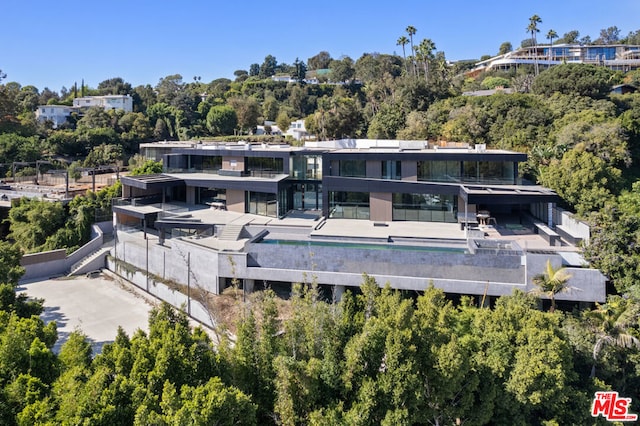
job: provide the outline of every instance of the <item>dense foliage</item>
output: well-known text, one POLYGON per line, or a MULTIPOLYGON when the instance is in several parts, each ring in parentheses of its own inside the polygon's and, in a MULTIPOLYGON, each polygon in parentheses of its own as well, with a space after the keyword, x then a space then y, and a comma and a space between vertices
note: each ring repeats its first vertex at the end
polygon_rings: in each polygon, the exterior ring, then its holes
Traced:
POLYGON ((70 334, 57 355, 51 351, 56 339, 55 323, 45 325, 36 315, 41 309, 40 303, 3 293, 0 315, 0 410, 2 424, 37 425, 70 424, 113 425, 230 424, 365 424, 402 425, 425 424, 552 424, 575 425, 594 424, 589 411, 594 391, 613 388, 629 396, 640 392, 640 377, 635 369, 640 352, 621 343, 621 336, 637 341, 639 312, 635 298, 611 298, 607 304, 581 313, 541 312, 536 297, 518 292, 498 299, 493 309, 475 307, 470 298, 455 306, 440 291, 429 286, 417 299, 387 288, 380 289, 374 279, 364 276, 360 294, 345 293, 338 304, 322 302, 315 284, 296 285, 291 299, 292 317, 281 320, 271 291, 262 291, 244 311, 234 342, 225 336, 217 346, 201 328, 191 329, 184 313, 177 312, 165 304, 151 311, 148 332, 138 331, 129 337, 120 329, 114 342, 106 345, 100 355, 91 354, 91 346, 80 330, 70 334))

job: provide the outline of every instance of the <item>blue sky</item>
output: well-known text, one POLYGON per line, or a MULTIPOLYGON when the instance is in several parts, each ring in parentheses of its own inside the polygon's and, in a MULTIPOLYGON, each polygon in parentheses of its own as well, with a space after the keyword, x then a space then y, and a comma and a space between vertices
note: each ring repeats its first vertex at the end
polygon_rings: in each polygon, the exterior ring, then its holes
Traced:
POLYGON ((200 0, 112 0, 107 2, 70 0, 3 0, 0 4, 0 69, 8 75, 6 81, 55 90, 83 81, 92 88, 110 77, 121 77, 132 85, 147 84, 155 86, 161 77, 180 73, 187 82, 199 75, 204 83, 222 77, 234 79, 233 72, 263 61, 265 56, 271 54, 281 63, 293 63, 297 57, 304 61, 325 49, 335 58, 347 55, 356 60, 364 53, 403 53, 396 42, 409 24, 417 28, 414 43, 430 37, 449 60, 470 59, 497 52, 501 42, 509 41, 516 47, 527 35, 525 29, 532 14, 541 16, 539 42, 546 42, 544 35, 552 28, 560 35, 575 29, 583 36, 598 37, 600 29, 616 25, 623 36, 640 28, 640 0, 590 1, 561 0, 532 2, 495 0, 490 2, 409 0, 401 1, 367 1, 271 2, 247 0, 240 2, 224 2, 200 0))

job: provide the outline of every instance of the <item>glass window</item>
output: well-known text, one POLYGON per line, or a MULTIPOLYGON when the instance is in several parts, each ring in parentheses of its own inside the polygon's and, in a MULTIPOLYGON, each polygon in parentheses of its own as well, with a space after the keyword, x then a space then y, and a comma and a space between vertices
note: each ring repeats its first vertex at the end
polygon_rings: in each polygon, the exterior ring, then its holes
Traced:
POLYGON ((205 204, 213 206, 220 208, 226 207, 226 189, 213 188, 198 187, 196 190, 196 204, 205 204))
POLYGON ((401 180, 402 178, 401 167, 402 161, 382 161, 382 178, 384 179, 401 180))
POLYGON ((369 193, 359 192, 329 192, 329 218, 365 219, 370 219, 370 210, 369 193))
POLYGON ((202 158, 202 172, 216 172, 222 168, 222 156, 207 156, 202 158))
POLYGON ((456 161, 420 161, 418 164, 418 180, 421 181, 450 182, 456 182, 460 181, 460 162, 456 161))
POLYGON ((250 175, 259 177, 261 176, 268 177, 277 174, 282 174, 284 170, 283 159, 281 158, 255 157, 247 157, 245 160, 245 171, 249 173, 250 175))
POLYGON ((455 195, 402 193, 394 193, 392 201, 393 214, 392 219, 398 221, 448 222, 452 223, 456 222, 457 205, 455 195))
POLYGON ((301 156, 293 156, 291 159, 291 171, 290 175, 295 179, 306 180, 317 180, 322 178, 322 160, 321 156, 308 156, 305 155, 301 156))
POLYGON ((501 184, 515 184, 515 167, 513 162, 499 162, 481 161, 477 162, 464 162, 464 181, 472 183, 501 184))
POLYGON ((339 160, 339 169, 340 171, 339 176, 348 177, 366 177, 366 160, 339 160))
POLYGON ((276 194, 248 191, 247 194, 246 212, 259 215, 273 217, 277 217, 277 196, 276 194))

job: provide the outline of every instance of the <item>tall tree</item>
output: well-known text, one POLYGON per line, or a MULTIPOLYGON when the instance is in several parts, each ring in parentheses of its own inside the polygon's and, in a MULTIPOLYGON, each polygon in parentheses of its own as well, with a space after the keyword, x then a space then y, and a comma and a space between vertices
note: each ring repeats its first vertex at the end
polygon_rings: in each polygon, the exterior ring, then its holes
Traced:
MULTIPOLYGON (((416 34, 417 30, 416 28, 410 25, 411 26, 407 26, 406 31, 409 36, 410 40, 411 52, 415 52, 413 40, 413 36, 416 34)), ((412 66, 414 75, 418 73, 417 72, 415 61, 412 66)))
POLYGON ((291 72, 290 76, 299 82, 303 82, 304 81, 306 77, 307 67, 305 63, 297 58, 295 59, 291 72))
POLYGON ((206 118, 207 127, 212 135, 216 136, 233 134, 233 132, 238 122, 236 111, 229 105, 213 106, 209 111, 206 118))
POLYGON ((173 74, 160 79, 158 84, 155 88, 157 95, 158 102, 163 102, 169 104, 173 104, 174 99, 185 89, 185 84, 181 75, 179 74, 173 74))
POLYGON ((580 35, 579 31, 575 30, 571 30, 570 32, 564 33, 562 38, 558 40, 558 42, 570 44, 574 44, 578 42, 579 36, 580 35))
POLYGON ((330 75, 333 82, 351 82, 355 75, 354 61, 348 56, 345 56, 339 60, 335 60, 331 61, 329 67, 331 71, 330 75))
POLYGON ((599 38, 594 41, 594 44, 602 44, 606 45, 619 43, 620 39, 620 31, 616 26, 612 26, 605 29, 601 29, 599 38))
POLYGON ((24 267, 20 266, 20 261, 22 257, 22 252, 20 248, 17 244, 13 244, 7 241, 0 241, 0 283, 9 284, 13 286, 17 285, 18 281, 25 271, 24 267))
POLYGON ((535 72, 536 77, 539 72, 537 57, 537 33, 541 31, 539 29, 537 24, 542 23, 541 18, 536 14, 535 14, 529 18, 529 24, 526 29, 531 35, 531 39, 534 50, 535 72))
POLYGON ((429 63, 433 60, 434 56, 433 52, 436 48, 435 43, 430 39, 423 39, 420 43, 416 49, 415 55, 418 62, 422 62, 424 73, 426 83, 429 81, 429 63))
POLYGON ((512 43, 507 41, 505 42, 504 42, 500 45, 498 55, 502 55, 512 51, 513 49, 512 43))
POLYGON ((260 72, 260 65, 256 63, 254 63, 250 65, 249 72, 249 76, 258 76, 260 72))
POLYGON ((590 377, 595 377, 596 369, 596 365, 603 349, 607 346, 626 348, 633 348, 640 349, 640 340, 632 334, 632 326, 637 325, 640 312, 638 308, 639 304, 639 300, 628 299, 618 296, 610 296, 606 304, 602 305, 597 305, 596 309, 586 314, 595 332, 596 338, 593 350, 593 364, 590 377))
POLYGON ((408 69, 408 65, 406 59, 406 52, 405 47, 409 42, 409 41, 406 36, 402 36, 398 38, 396 45, 398 45, 402 47, 403 54, 403 58, 405 63, 405 68, 408 74, 409 70, 408 69))
POLYGON ((321 51, 316 55, 307 59, 308 70, 314 70, 325 69, 329 68, 329 65, 332 60, 331 55, 325 51, 321 51))
POLYGON ((255 97, 232 97, 227 102, 235 111, 237 118, 237 124, 241 131, 242 132, 251 132, 257 125, 260 114, 261 113, 259 103, 255 97))
POLYGON ((553 40, 554 39, 558 37, 558 36, 557 32, 552 29, 551 29, 547 32, 546 37, 549 41, 550 46, 549 47, 549 59, 552 60, 553 40))
POLYGON ((271 55, 267 55, 264 60, 260 68, 258 76, 263 79, 268 78, 275 75, 277 67, 277 61, 275 57, 271 55))
POLYGON ((108 79, 103 81, 98 84, 98 89, 102 95, 126 95, 132 93, 132 88, 131 84, 126 82, 120 77, 108 79))

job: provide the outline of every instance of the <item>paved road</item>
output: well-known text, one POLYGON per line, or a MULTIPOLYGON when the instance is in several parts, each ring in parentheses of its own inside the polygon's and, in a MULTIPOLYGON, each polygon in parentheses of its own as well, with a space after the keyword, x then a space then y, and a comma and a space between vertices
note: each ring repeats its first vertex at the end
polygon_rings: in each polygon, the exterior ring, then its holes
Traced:
POLYGON ((77 277, 72 279, 64 278, 23 283, 18 288, 19 292, 26 292, 30 297, 43 298, 45 310, 41 316, 45 322, 57 321, 59 338, 53 350, 57 352, 62 344, 67 340, 69 333, 77 329, 81 330, 91 341, 94 354, 99 353, 105 343, 112 342, 116 335, 118 326, 121 326, 130 337, 137 329, 148 330, 148 313, 153 306, 146 299, 104 275, 95 278, 77 277))

